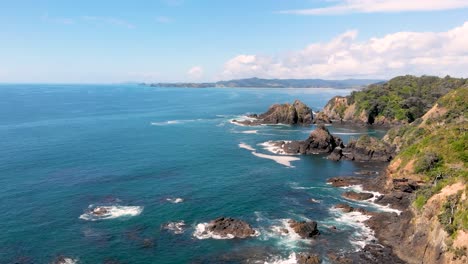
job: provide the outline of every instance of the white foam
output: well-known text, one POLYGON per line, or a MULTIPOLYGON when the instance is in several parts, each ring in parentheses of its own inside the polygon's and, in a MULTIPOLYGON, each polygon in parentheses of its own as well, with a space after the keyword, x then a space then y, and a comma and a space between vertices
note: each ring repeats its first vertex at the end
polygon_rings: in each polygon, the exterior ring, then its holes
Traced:
POLYGON ((294 168, 295 167, 291 165, 291 162, 294 161, 300 160, 300 158, 289 156, 278 156, 263 154, 255 152, 252 152, 252 154, 258 157, 262 158, 269 159, 273 160, 279 164, 283 165, 290 168, 294 168))
POLYGON ((143 210, 143 206, 104 206, 94 207, 94 205, 90 205, 88 211, 80 216, 79 218, 84 220, 91 221, 110 219, 113 219, 121 217, 131 217, 139 215, 143 210), (106 213, 99 215, 93 213, 93 209, 97 208, 101 208, 106 210, 106 213))
POLYGON ((245 130, 247 131, 243 131, 240 133, 247 134, 257 134, 258 132, 258 130, 245 130))
POLYGON ((364 222, 371 218, 371 216, 365 215, 360 212, 354 212, 344 213, 337 209, 333 208, 329 210, 336 215, 336 222, 341 225, 345 225, 350 226, 357 230, 350 239, 350 242, 355 246, 357 250, 364 248, 366 244, 374 242, 376 238, 373 230, 366 225, 364 222))
POLYGON ((255 149, 251 146, 247 144, 243 143, 239 143, 238 146, 241 148, 246 149, 251 151, 255 151, 255 149))
MULTIPOLYGON (((290 155, 284 151, 284 144, 283 144, 280 146, 279 146, 273 141, 268 141, 266 142, 258 144, 264 148, 262 149, 264 149, 272 153, 280 155, 290 155)), ((292 141, 283 141, 286 143, 290 143, 292 141)))
POLYGON ((371 191, 364 190, 362 185, 353 185, 349 186, 343 187, 340 188, 347 189, 357 192, 363 192, 372 193, 373 197, 369 199, 361 201, 358 201, 367 204, 375 208, 380 211, 385 212, 395 213, 399 215, 403 212, 397 209, 391 208, 389 204, 385 205, 380 205, 375 202, 379 197, 383 195, 382 193, 371 191))
POLYGON ((253 126, 251 125, 245 125, 241 123, 238 123, 244 121, 253 121, 258 119, 250 117, 245 115, 242 116, 238 116, 234 118, 229 120, 230 123, 235 125, 242 126, 253 126), (240 122, 238 122, 234 122, 234 120, 235 120, 240 122))
POLYGON ((184 202, 184 199, 182 198, 166 198, 167 201, 171 203, 175 203, 175 204, 184 202))
POLYGON ((298 260, 297 259, 296 255, 293 251, 288 257, 289 258, 284 258, 278 257, 274 258, 271 260, 265 261, 264 264, 296 264, 298 260))
MULTIPOLYGON (((210 239, 208 238, 215 239, 232 239, 236 237, 232 234, 228 234, 225 236, 223 236, 215 234, 207 229, 208 223, 198 223, 193 234, 193 236, 199 239, 210 239)), ((258 236, 261 234, 256 229, 255 232, 251 237, 258 236)))
POLYGON ((174 232, 174 234, 180 234, 184 233, 184 229, 186 225, 184 221, 180 221, 178 222, 170 222, 164 225, 163 228, 174 232))
POLYGON ((66 257, 65 258, 61 258, 59 262, 56 263, 61 264, 77 264, 78 262, 78 260, 76 259, 74 259, 66 257))
POLYGON ((151 125, 158 126, 164 126, 177 124, 181 124, 191 122, 203 121, 205 119, 192 119, 188 120, 173 120, 157 122, 151 122, 151 125))
POLYGON ((261 235, 260 239, 265 241, 272 240, 281 248, 286 248, 290 250, 296 250, 305 248, 309 248, 314 242, 314 240, 306 239, 301 238, 291 227, 289 223, 290 219, 278 219, 276 220, 267 221, 267 223, 270 223, 269 227, 261 229, 261 235))

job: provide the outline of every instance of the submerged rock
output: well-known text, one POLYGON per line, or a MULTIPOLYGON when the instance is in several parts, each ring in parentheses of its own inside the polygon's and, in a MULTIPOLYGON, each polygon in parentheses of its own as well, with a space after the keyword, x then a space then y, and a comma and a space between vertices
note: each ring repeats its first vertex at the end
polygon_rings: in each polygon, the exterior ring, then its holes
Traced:
POLYGON ((247 222, 237 219, 224 217, 220 217, 212 221, 207 225, 206 229, 211 232, 215 235, 223 237, 227 237, 231 236, 235 238, 245 238, 250 237, 256 234, 256 232, 247 222))
POLYGON ((294 220, 289 220, 289 222, 288 222, 290 226, 294 231, 296 233, 302 238, 304 239, 313 238, 319 235, 321 234, 317 228, 317 222, 313 221, 307 221, 309 222, 303 221, 299 222, 294 220))
POLYGON ((306 105, 299 100, 295 100, 293 104, 275 104, 270 107, 267 112, 259 115, 255 114, 248 116, 254 120, 243 120, 245 121, 233 120, 234 122, 245 125, 277 124, 302 125, 311 125, 313 120, 313 115, 312 110, 306 105))

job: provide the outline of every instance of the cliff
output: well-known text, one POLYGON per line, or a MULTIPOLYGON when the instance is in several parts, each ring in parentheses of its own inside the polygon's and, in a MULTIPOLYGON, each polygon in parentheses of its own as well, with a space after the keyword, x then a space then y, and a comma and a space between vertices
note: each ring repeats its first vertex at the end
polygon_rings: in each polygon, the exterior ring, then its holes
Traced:
POLYGON ((374 84, 370 85, 361 91, 356 91, 345 97, 338 96, 331 99, 326 105, 323 110, 324 114, 335 120, 348 121, 355 123, 388 126, 398 124, 408 124, 421 117, 429 110, 440 97, 454 89, 458 88, 468 83, 468 79, 452 78, 448 76, 444 78, 429 76, 423 76, 419 77, 407 75, 393 78, 387 82, 374 84))
POLYGON ((377 233, 383 242, 392 246, 395 253, 402 259, 410 263, 468 263, 468 205, 467 192, 468 172, 467 168, 468 156, 468 86, 466 85, 449 93, 437 101, 435 105, 419 119, 407 125, 390 130, 384 140, 398 147, 399 153, 387 168, 386 190, 391 193, 397 193, 402 184, 410 183, 416 186, 416 192, 409 191, 411 204, 400 217, 390 216, 379 220, 386 222, 386 229, 380 229, 377 233))

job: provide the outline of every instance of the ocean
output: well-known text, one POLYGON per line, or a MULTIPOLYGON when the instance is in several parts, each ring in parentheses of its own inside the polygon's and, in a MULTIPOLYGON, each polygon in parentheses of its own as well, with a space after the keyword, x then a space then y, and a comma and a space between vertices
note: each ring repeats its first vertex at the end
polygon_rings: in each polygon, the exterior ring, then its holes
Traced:
MULTIPOLYGON (((333 209, 333 205, 347 201, 339 195, 346 190, 326 185, 326 178, 351 175, 369 169, 369 164, 327 160, 324 155, 283 157, 272 153, 264 143, 270 140, 304 140, 315 127, 298 127, 282 125, 246 127, 233 124, 230 120, 241 118, 247 114, 265 112, 271 104, 290 102, 299 99, 317 111, 333 96, 350 94, 351 89, 290 89, 212 88, 201 89, 159 88, 135 85, 0 85, 0 208, 0 263, 50 263, 60 256, 64 256, 72 263, 238 263, 248 260, 259 263, 294 263, 294 252, 316 252, 326 261, 327 252, 354 252, 373 239, 371 231, 360 222, 367 218, 359 213, 344 214, 333 209), (247 239, 217 239, 198 234, 203 224, 221 216, 233 217, 247 221, 258 231, 258 235, 247 239), (288 219, 317 221, 321 235, 315 240, 303 240, 292 232, 285 234, 279 230, 286 228, 288 219), (111 212, 104 217, 96 218, 86 212, 97 206, 106 206, 111 212)), ((329 130, 346 141, 366 133, 380 137, 386 132, 367 128, 344 128, 329 126, 329 130)), ((372 210, 379 209, 374 204, 360 204, 372 210)))

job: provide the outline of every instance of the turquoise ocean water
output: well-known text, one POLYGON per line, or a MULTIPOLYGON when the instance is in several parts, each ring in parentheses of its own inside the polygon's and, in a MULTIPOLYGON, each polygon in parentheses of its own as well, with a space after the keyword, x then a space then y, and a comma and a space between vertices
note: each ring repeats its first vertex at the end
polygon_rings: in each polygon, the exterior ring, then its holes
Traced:
MULTIPOLYGON (((369 237, 366 228, 330 208, 343 200, 340 196, 342 189, 331 188, 326 182, 328 177, 352 175, 366 166, 346 161, 337 163, 320 156, 300 156, 288 166, 276 162, 277 157, 259 144, 272 140, 288 140, 305 139, 314 127, 269 126, 245 127, 232 124, 230 120, 251 113, 264 112, 271 104, 289 102, 299 99, 318 111, 332 96, 350 94, 350 89, 198 89, 156 88, 133 85, 0 85, 0 212, 0 263, 48 263, 61 254, 82 263, 238 263, 247 259, 271 262, 287 259, 292 252, 313 251, 325 257, 328 251, 354 251, 369 237), (260 232, 259 236, 244 240, 200 239, 193 235, 199 225, 219 216, 229 216, 245 220, 260 232), (297 220, 317 220, 322 234, 319 239, 311 242, 278 232, 290 218, 297 220), (89 219, 85 210, 95 205, 104 205, 115 210, 107 219, 89 219), (178 232, 162 228, 163 224, 185 222, 184 228, 178 232), (267 156, 255 156, 249 148, 267 156), (337 226, 338 231, 328 230, 331 225, 337 226), (176 203, 176 198, 182 198, 182 202, 176 203)), ((364 134, 382 135, 383 131, 328 127, 344 140, 364 134)))

